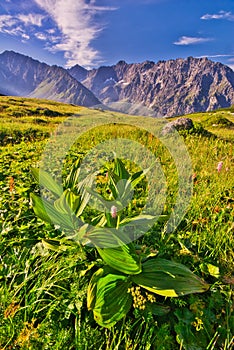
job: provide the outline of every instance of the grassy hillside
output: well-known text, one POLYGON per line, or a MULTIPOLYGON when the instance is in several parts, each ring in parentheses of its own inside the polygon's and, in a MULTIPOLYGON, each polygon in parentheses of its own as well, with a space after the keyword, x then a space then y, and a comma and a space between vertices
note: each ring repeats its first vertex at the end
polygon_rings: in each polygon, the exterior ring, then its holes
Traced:
MULTIPOLYGON (((53 129, 66 118, 73 115, 87 113, 87 108, 45 100, 31 99, 14 97, 0 96, 0 145, 17 142, 17 143, 23 139, 25 140, 42 139, 49 136, 53 129)), ((185 116, 192 119, 197 126, 201 126, 207 130, 221 138, 233 140, 234 128, 234 107, 223 109, 211 112, 197 113, 185 116)), ((168 118, 168 120, 172 120, 176 118, 168 118)), ((105 112, 111 114, 111 112, 105 112)))
POLYGON ((216 111, 203 113, 196 113, 189 115, 185 116, 191 118, 195 123, 199 123, 204 128, 214 134, 223 139, 227 139, 233 141, 234 135, 234 107, 224 109, 220 109, 216 111))
MULTIPOLYGON (((167 195, 161 218, 153 228, 137 241, 140 251, 148 253, 184 264, 211 285, 208 291, 202 294, 193 294, 175 298, 156 297, 156 305, 147 313, 133 306, 128 315, 111 328, 106 329, 98 325, 86 305, 86 290, 91 276, 102 264, 100 257, 92 247, 81 248, 52 225, 45 223, 35 216, 30 199, 30 193, 39 193, 39 187, 32 175, 31 168, 39 165, 48 137, 56 132, 57 126, 69 116, 76 115, 81 131, 85 122, 91 124, 90 116, 102 119, 104 114, 125 121, 128 117, 113 112, 93 111, 81 107, 42 100, 7 97, 0 97, 0 198, 0 349, 48 350, 53 349, 133 350, 218 349, 231 350, 233 341, 234 325, 233 307, 234 259, 233 221, 234 213, 234 156, 233 147, 234 137, 232 108, 214 112, 189 115, 197 125, 193 132, 181 133, 192 161, 193 194, 186 214, 177 229, 169 234, 165 232, 166 221, 172 212, 178 187, 178 175, 172 157, 162 144, 150 134, 133 126, 114 124, 88 131, 81 136, 73 146, 64 166, 64 175, 68 173, 74 162, 104 140, 120 138, 137 141, 144 145, 159 159, 167 181, 167 195), (217 171, 218 162, 223 162, 222 170, 217 171)), ((140 212, 146 200, 144 183, 139 183, 130 209, 132 215, 140 212)), ((103 195, 106 188, 105 176, 101 173, 97 178, 97 187, 103 195)), ((136 171, 136 166, 129 161, 123 160, 130 172, 136 171)), ((87 220, 94 215, 90 209, 87 213, 87 220)), ((135 118, 145 124, 145 119, 135 118)))
POLYGON ((29 99, 13 97, 0 97, 0 144, 3 145, 9 143, 18 143, 23 140, 28 141, 43 139, 49 136, 53 129, 67 117, 82 111, 82 107, 73 106, 45 100, 29 99))

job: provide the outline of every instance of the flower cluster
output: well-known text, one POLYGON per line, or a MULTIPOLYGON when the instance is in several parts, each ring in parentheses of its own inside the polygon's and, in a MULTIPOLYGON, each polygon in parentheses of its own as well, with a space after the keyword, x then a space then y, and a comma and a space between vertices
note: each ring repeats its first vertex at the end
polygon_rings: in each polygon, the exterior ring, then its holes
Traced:
POLYGON ((141 294, 140 287, 138 286, 134 287, 132 287, 128 289, 128 293, 132 293, 131 294, 133 298, 133 307, 142 310, 144 310, 146 306, 147 301, 153 303, 157 300, 156 299, 155 296, 147 292, 146 293, 146 297, 141 294))
POLYGON ((198 318, 200 317, 195 317, 195 321, 192 323, 193 325, 196 329, 196 331, 199 331, 203 329, 204 327, 203 328, 203 323, 202 319, 198 318))
POLYGON ((146 293, 146 294, 148 301, 152 303, 156 302, 156 297, 154 295, 147 292, 146 293))
POLYGON ((112 218, 116 218, 117 216, 117 207, 113 206, 111 208, 111 216, 112 218))

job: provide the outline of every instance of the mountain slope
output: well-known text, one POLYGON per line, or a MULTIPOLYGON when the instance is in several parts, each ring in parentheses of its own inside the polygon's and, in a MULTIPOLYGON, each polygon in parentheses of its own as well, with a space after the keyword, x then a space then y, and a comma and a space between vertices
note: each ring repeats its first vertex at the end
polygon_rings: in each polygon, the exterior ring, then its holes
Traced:
POLYGON ((220 63, 211 61, 206 58, 196 58, 190 57, 186 59, 180 59, 165 61, 160 61, 156 63, 148 61, 138 64, 128 64, 122 60, 116 65, 109 67, 102 67, 80 73, 80 66, 72 67, 69 71, 70 74, 78 79, 89 89, 104 103, 111 106, 126 112, 136 104, 146 107, 156 115, 163 116, 168 116, 181 115, 195 112, 212 110, 223 107, 228 107, 234 103, 234 72, 228 67, 220 63))
POLYGON ((220 63, 211 61, 206 58, 191 58, 155 62, 147 61, 136 64, 128 64, 122 61, 112 66, 89 70, 77 65, 68 70, 55 66, 50 66, 26 56, 10 51, 6 51, 0 55, 0 94, 43 98, 90 107, 102 103, 113 109, 127 113, 142 115, 163 116, 173 116, 205 111, 228 107, 234 103, 234 72, 228 67, 220 63))
POLYGON ((4 51, 0 56, 0 92, 6 95, 26 96, 53 99, 57 101, 69 103, 90 107, 100 103, 93 93, 86 88, 74 78, 64 69, 60 67, 47 65, 31 58, 11 51, 4 51))

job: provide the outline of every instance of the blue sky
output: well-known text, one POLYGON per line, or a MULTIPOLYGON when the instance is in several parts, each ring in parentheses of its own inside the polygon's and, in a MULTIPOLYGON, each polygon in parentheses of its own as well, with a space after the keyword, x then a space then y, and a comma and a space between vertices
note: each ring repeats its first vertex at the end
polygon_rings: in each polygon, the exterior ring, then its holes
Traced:
POLYGON ((95 0, 1 0, 0 7, 0 52, 7 50, 13 50, 30 56, 46 63, 68 67, 78 64, 87 68, 103 65, 116 64, 120 59, 130 63, 148 60, 157 61, 191 56, 198 57, 206 56, 215 61, 219 61, 228 65, 234 69, 234 0, 95 0))

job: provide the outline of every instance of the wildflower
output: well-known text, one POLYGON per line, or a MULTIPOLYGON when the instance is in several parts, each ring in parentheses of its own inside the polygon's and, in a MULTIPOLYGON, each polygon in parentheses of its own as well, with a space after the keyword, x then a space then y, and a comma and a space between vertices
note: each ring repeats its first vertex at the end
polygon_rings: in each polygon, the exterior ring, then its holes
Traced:
POLYGON ((9 318, 9 317, 13 318, 16 312, 19 310, 20 306, 20 305, 15 303, 11 303, 5 310, 4 312, 4 316, 5 318, 9 318))
POLYGON ((220 172, 222 168, 223 164, 222 160, 221 162, 218 163, 217 167, 217 171, 220 172))
POLYGON ((194 172, 191 176, 192 181, 193 180, 196 180, 197 178, 197 174, 195 173, 194 172))
POLYGON ((112 218, 116 218, 117 216, 117 207, 113 206, 111 208, 111 216, 112 218))
POLYGON ((138 308, 140 310, 144 310, 146 307, 147 298, 145 298, 141 293, 140 288, 138 285, 137 287, 133 287, 129 289, 128 288, 128 293, 132 293, 131 294, 133 298, 133 306, 134 308, 138 308))
POLYGON ((199 331, 203 329, 204 328, 203 326, 203 322, 199 317, 195 317, 196 322, 195 320, 193 323, 193 325, 196 329, 196 331, 199 331))
POLYGON ((154 303, 156 302, 156 300, 155 296, 147 292, 146 291, 147 298, 149 302, 154 303))
POLYGON ((14 180, 15 179, 11 176, 9 180, 9 187, 10 189, 9 190, 11 194, 14 190, 15 185, 14 180))
POLYGON ((29 348, 29 343, 31 343, 31 340, 34 340, 38 338, 39 336, 37 327, 34 326, 36 319, 32 319, 32 321, 31 323, 27 322, 24 323, 24 327, 18 337, 16 341, 16 344, 20 346, 20 348, 25 347, 29 348))

